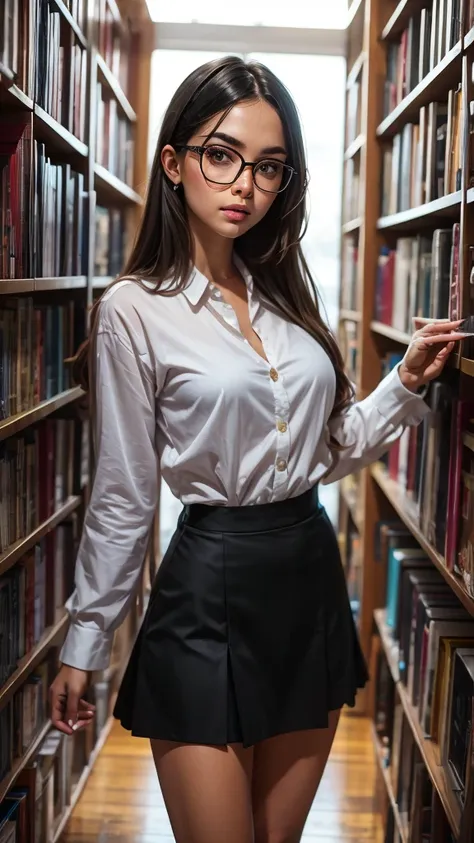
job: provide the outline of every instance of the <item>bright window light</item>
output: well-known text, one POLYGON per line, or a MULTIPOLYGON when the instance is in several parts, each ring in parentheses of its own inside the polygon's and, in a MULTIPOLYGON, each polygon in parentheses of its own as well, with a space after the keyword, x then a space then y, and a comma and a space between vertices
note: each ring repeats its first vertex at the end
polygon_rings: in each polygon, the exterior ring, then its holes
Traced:
POLYGON ((348 0, 332 0, 328 3, 323 0, 317 0, 311 4, 306 0, 293 0, 290 7, 286 2, 276 2, 276 0, 241 0, 237 3, 210 4, 199 4, 194 0, 183 0, 176 4, 166 4, 161 0, 147 0, 150 15, 153 21, 171 23, 194 23, 240 25, 255 25, 287 27, 335 29, 342 29, 346 27, 348 0))

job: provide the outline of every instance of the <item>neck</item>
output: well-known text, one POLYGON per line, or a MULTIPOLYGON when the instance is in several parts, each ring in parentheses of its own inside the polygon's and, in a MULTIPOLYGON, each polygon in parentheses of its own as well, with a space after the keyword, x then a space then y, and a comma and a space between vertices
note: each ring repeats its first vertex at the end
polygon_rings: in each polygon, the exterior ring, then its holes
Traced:
POLYGON ((215 283, 223 285, 235 272, 232 261, 233 249, 233 239, 225 238, 213 232, 189 212, 189 222, 193 239, 194 257, 195 266, 206 278, 215 283))

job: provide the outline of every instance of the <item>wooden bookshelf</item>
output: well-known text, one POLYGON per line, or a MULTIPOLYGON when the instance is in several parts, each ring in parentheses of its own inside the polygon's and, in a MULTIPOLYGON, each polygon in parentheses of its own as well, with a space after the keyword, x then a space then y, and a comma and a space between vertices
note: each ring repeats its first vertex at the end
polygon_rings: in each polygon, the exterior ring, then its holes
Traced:
POLYGON ((67 518, 80 507, 82 501, 80 496, 70 496, 65 503, 56 510, 52 516, 40 524, 29 534, 8 547, 0 556, 0 574, 6 573, 9 569, 25 555, 25 553, 33 547, 45 536, 59 524, 67 518))
POLYGON ((399 678, 397 658, 397 649, 392 640, 385 623, 384 611, 375 612, 375 620, 398 694, 403 706, 404 712, 429 774, 434 787, 438 794, 450 825, 456 837, 459 835, 461 815, 459 804, 450 786, 440 760, 438 746, 430 739, 425 737, 419 722, 417 711, 411 703, 407 690, 399 678))
MULTIPOLYGON (((43 46, 39 17, 24 40, 22 19, 12 30, 20 35, 17 51, 0 46, 1 56, 18 56, 18 69, 0 63, 0 134, 3 140, 3 121, 16 128, 12 132, 12 157, 23 144, 12 172, 21 174, 23 207, 11 209, 25 227, 20 242, 33 244, 30 252, 14 253, 3 278, 0 269, 0 321, 7 310, 12 337, 24 311, 40 320, 42 311, 54 313, 62 307, 62 321, 49 323, 42 335, 55 345, 48 349, 48 366, 58 367, 58 377, 49 369, 47 374, 59 388, 51 398, 51 385, 35 384, 34 407, 17 413, 16 407, 31 406, 30 388, 16 398, 10 387, 4 405, 3 374, 0 370, 0 410, 7 417, 0 420, 0 441, 10 446, 29 441, 43 430, 56 430, 56 421, 64 419, 68 430, 69 465, 56 470, 67 474, 65 499, 48 518, 0 553, 0 575, 9 589, 26 554, 36 564, 37 551, 50 553, 58 531, 69 537, 63 565, 73 566, 81 529, 81 522, 90 492, 87 480, 93 468, 90 458, 84 463, 82 447, 87 438, 80 401, 85 393, 71 382, 67 363, 87 334, 87 315, 95 293, 110 283, 122 269, 141 212, 148 171, 147 156, 151 58, 153 47, 153 29, 145 0, 103 0, 113 18, 113 44, 89 0, 79 3, 84 14, 74 18, 69 0, 50 0, 43 10, 48 17, 48 58, 41 70, 41 80, 54 75, 54 86, 37 84, 43 46), (97 223, 105 211, 120 224, 120 236, 113 241, 125 244, 106 276, 98 276, 95 265, 98 249, 109 256, 108 242, 99 242, 105 229, 97 223), (71 204, 61 203, 61 216, 53 202, 60 193, 61 180, 76 192, 61 193, 71 204), (39 203, 51 188, 49 213, 38 214, 39 203), (73 334, 61 347, 57 323, 73 334), (72 80, 61 78, 60 67, 67 67, 72 80), (68 107, 64 97, 54 94, 66 84, 68 107), (55 64, 61 44, 64 66, 55 64), (31 171, 21 166, 19 162, 30 161, 31 171), (43 192, 36 196, 39 183, 43 192)), ((91 728, 74 737, 85 764, 62 812, 52 834, 57 843, 112 725, 111 714, 117 686, 139 624, 141 609, 137 603, 117 634, 119 645, 112 670, 94 674, 94 682, 107 683, 107 716, 94 747, 91 728)), ((37 643, 8 669, 9 677, 0 688, 0 717, 14 710, 11 704, 30 677, 53 659, 69 624, 66 614, 44 629, 44 623, 59 600, 40 621, 43 631, 37 643)), ((21 771, 32 763, 52 726, 48 719, 20 758, 16 758, 0 783, 0 803, 21 771)), ((17 354, 18 371, 25 372, 24 348, 29 348, 28 375, 24 383, 33 384, 33 372, 47 366, 43 340, 35 349, 28 339, 17 354)), ((70 571, 64 567, 64 576, 70 582, 70 571)), ((42 14, 43 5, 38 2, 36 12, 42 14)), ((26 16, 34 4, 26 3, 26 16)), ((47 491, 39 487, 37 499, 47 491)), ((10 534, 21 534, 17 526, 10 534)))
MULTIPOLYGON (((357 396, 366 397, 375 389, 387 367, 396 365, 410 343, 413 308, 419 315, 447 317, 438 302, 426 299, 426 287, 417 287, 424 271, 428 279, 439 254, 434 252, 434 231, 441 230, 437 237, 445 237, 456 260, 449 265, 450 281, 457 266, 457 299, 448 299, 463 317, 474 313, 469 291, 474 245, 474 207, 472 126, 461 123, 474 99, 474 83, 470 78, 474 57, 474 29, 466 29, 469 4, 464 4, 466 18, 432 40, 423 64, 415 51, 410 64, 408 27, 412 18, 431 5, 432 0, 363 0, 349 25, 347 36, 346 125, 343 161, 343 221, 341 225, 341 284, 339 338, 351 379, 355 382, 357 396), (435 145, 431 166, 419 155, 423 126, 419 126, 422 117, 435 145), (354 179, 358 188, 357 202, 353 201, 354 179), (415 240, 420 252, 407 250, 415 240), (406 62, 397 61, 406 46, 406 62), (390 271, 392 286, 383 287, 390 271), (441 161, 449 166, 441 175, 441 161), (439 152, 445 136, 447 149, 439 152), (400 284, 406 284, 406 294, 400 292, 400 284), (353 87, 358 86, 358 103, 353 87)), ((362 563, 359 584, 359 639, 368 664, 375 664, 378 645, 374 645, 374 632, 379 637, 416 743, 450 825, 457 836, 460 826, 460 809, 433 741, 426 740, 399 676, 398 655, 385 623, 387 580, 386 560, 380 561, 380 524, 401 521, 470 615, 474 617, 474 601, 462 577, 456 573, 452 554, 448 563, 423 532, 418 504, 401 483, 417 482, 421 472, 407 479, 400 468, 398 483, 392 461, 389 470, 380 462, 339 483, 339 531, 343 562, 354 523, 359 531, 362 563)), ((454 399, 471 400, 474 359, 468 340, 448 363, 442 380, 450 385, 454 399)), ((380 773, 402 841, 411 839, 397 808, 390 780, 386 773, 382 748, 374 732, 374 748, 379 762, 380 773)), ((374 718, 378 711, 376 675, 369 690, 359 709, 374 718)), ((437 442, 436 458, 447 437, 437 442)))
POLYGON ((372 737, 375 755, 384 783, 393 813, 396 826, 400 835, 401 843, 409 843, 409 836, 407 827, 403 820, 399 810, 389 772, 386 766, 383 752, 383 748, 377 735, 373 723, 372 726, 372 737))
POLYGON ((383 323, 373 320, 371 323, 371 330, 374 334, 385 337, 401 345, 408 345, 411 339, 411 335, 397 329, 392 326, 383 324, 383 323))

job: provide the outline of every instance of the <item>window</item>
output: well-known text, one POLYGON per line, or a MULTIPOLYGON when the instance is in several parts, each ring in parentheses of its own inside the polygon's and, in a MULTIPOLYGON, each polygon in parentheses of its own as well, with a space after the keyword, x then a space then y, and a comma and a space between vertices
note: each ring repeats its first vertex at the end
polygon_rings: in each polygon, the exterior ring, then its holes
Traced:
POLYGON ((239 2, 218 4, 212 3, 198 3, 194 0, 183 0, 178 4, 165 4, 160 0, 146 0, 153 21, 181 23, 203 23, 252 26, 256 25, 290 27, 343 29, 346 25, 348 0, 333 0, 329 3, 325 3, 321 0, 311 3, 306 0, 295 0, 291 4, 275 2, 275 0, 239 0, 239 2))

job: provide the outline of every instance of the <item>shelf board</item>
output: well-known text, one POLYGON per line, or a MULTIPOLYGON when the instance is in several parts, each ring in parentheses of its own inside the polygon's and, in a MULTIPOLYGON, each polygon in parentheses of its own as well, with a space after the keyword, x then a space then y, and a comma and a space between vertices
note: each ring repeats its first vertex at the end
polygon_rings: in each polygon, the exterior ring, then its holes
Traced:
POLYGON ((76 510, 78 509, 82 501, 81 496, 70 496, 47 520, 38 525, 30 534, 14 543, 2 553, 0 555, 0 575, 3 574, 13 566, 22 556, 47 534, 76 510))
POLYGON ((115 280, 115 276, 94 276, 92 280, 92 286, 94 290, 103 290, 110 284, 115 280))
POLYGON ((465 374, 471 377, 474 377, 474 360, 462 357, 460 363, 460 371, 465 374))
POLYGON ((107 65, 105 61, 100 54, 97 54, 97 67, 102 80, 107 86, 112 93, 123 112, 130 122, 136 122, 136 114, 122 88, 119 82, 107 65))
POLYGON ((10 70, 0 63, 0 101, 16 108, 21 108, 29 111, 33 111, 33 100, 24 93, 14 82, 15 76, 10 70))
POLYGON ((33 408, 0 421, 0 441, 16 434, 31 425, 45 418, 60 408, 73 402, 80 398, 84 393, 81 387, 73 387, 41 402, 33 408))
POLYGON ((64 153, 77 155, 85 159, 88 154, 88 148, 86 144, 81 141, 51 116, 36 103, 34 107, 35 123, 38 137, 48 143, 56 149, 64 153))
POLYGON ((390 775, 389 768, 385 766, 385 761, 383 755, 383 748, 375 729, 375 725, 372 723, 372 736, 375 754, 385 786, 391 806, 397 828, 399 832, 401 843, 408 843, 409 839, 409 832, 407 827, 402 818, 396 799, 390 775))
POLYGON ((67 805, 56 826, 53 837, 53 843, 59 843, 61 837, 75 807, 82 793, 89 776, 108 737, 114 723, 114 718, 111 716, 106 722, 85 767, 83 769, 80 777, 73 791, 69 805, 67 805))
POLYGON ((385 324, 378 321, 372 321, 370 324, 371 331, 376 334, 385 337, 403 345, 408 345, 411 340, 411 335, 391 326, 385 324))
POLYGON ((362 319, 362 315, 360 311, 348 309, 341 308, 339 312, 339 321, 349 321, 360 322, 362 319))
POLYGON ((87 47, 87 42, 85 37, 77 22, 70 13, 62 0, 53 0, 54 5, 68 24, 71 28, 75 35, 77 41, 85 50, 87 47))
POLYGON ((374 611, 374 617, 384 650, 393 680, 396 684, 400 681, 399 664, 399 649, 391 634, 390 630, 386 623, 386 609, 378 609, 374 611))
POLYGON ((115 176, 102 166, 96 163, 94 166, 95 184, 95 188, 98 194, 98 203, 105 201, 118 205, 129 204, 143 205, 143 201, 140 195, 125 183, 115 176))
POLYGON ((474 202, 474 188, 469 188, 466 193, 466 204, 470 204, 474 202))
POLYGON ((470 597, 463 584, 461 579, 446 568, 444 559, 428 541, 420 529, 415 506, 406 493, 398 484, 389 477, 383 465, 376 463, 369 468, 371 475, 387 498, 400 518, 435 565, 468 612, 474 616, 474 599, 470 597))
POLYGON ((381 40, 387 40, 396 39, 407 27, 410 19, 427 4, 422 0, 400 0, 384 28, 381 35, 381 40))
POLYGON ((87 277, 83 275, 79 276, 68 276, 33 278, 11 279, 0 279, 0 295, 16 295, 22 293, 29 293, 58 290, 87 288, 87 277))
POLYGON ((471 48, 474 44, 474 27, 472 27, 466 35, 464 41, 464 49, 467 50, 471 48))
POLYGON ((2 709, 8 701, 42 660, 64 630, 65 630, 68 623, 68 617, 65 613, 60 621, 46 629, 38 643, 34 646, 32 650, 21 659, 16 670, 0 689, 0 709, 2 709))
POLYGON ((360 229, 363 223, 363 217, 358 217, 354 219, 342 224, 342 233, 347 234, 351 233, 360 229))
POLYGON ((357 15, 362 8, 364 4, 365 0, 353 0, 349 7, 348 11, 347 28, 351 26, 357 15))
POLYGON ((350 89, 350 88, 357 80, 363 69, 366 59, 367 55, 364 49, 358 56, 353 63, 347 75, 346 84, 346 90, 350 89))
POLYGON ((379 138, 387 139, 398 133, 403 126, 414 118, 418 119, 418 114, 421 107, 445 95, 455 83, 461 81, 461 68, 462 44, 460 40, 446 55, 442 60, 396 107, 382 122, 377 129, 377 134, 379 138))
POLYGON ((377 230, 386 230, 388 229, 409 231, 418 229, 421 224, 430 225, 434 225, 441 219, 454 219, 459 216, 462 196, 462 194, 460 190, 443 197, 441 197, 423 205, 387 216, 379 218, 377 225, 377 230))
POLYGON ((344 154, 344 160, 346 161, 353 158, 357 154, 360 152, 366 141, 366 138, 364 134, 359 134, 349 145, 346 150, 344 154))
POLYGON ((27 750, 21 758, 15 760, 11 770, 0 782, 0 803, 8 791, 13 785, 20 772, 27 767, 36 754, 47 735, 51 727, 51 722, 49 719, 38 733, 27 750))
POLYGON ((87 287, 87 276, 83 275, 78 276, 74 276, 44 277, 35 279, 35 286, 34 288, 36 292, 59 290, 81 289, 87 287))
MULTIPOLYGON (((395 678, 392 670, 393 675, 406 717, 434 786, 437 791, 451 827, 457 838, 459 834, 461 815, 461 810, 456 798, 447 780, 445 772, 440 762, 439 749, 432 739, 426 738, 420 725, 417 710, 411 703, 407 690, 401 681, 395 678)), ((390 634, 385 624, 385 615, 383 610, 376 610, 374 615, 380 635, 382 643, 391 671, 394 659, 390 634)))

